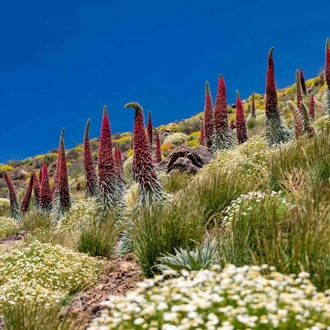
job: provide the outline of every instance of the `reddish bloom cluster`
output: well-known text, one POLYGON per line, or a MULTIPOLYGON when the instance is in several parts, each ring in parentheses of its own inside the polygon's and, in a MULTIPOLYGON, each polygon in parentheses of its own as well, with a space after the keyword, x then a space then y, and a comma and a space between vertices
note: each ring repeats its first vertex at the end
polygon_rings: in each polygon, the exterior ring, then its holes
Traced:
POLYGON ((32 174, 29 181, 28 186, 22 201, 20 210, 23 215, 28 210, 32 194, 34 178, 34 174, 32 174))
POLYGON ((7 173, 5 171, 4 176, 5 180, 8 187, 10 203, 10 216, 15 219, 18 220, 20 220, 21 216, 20 212, 19 207, 17 196, 12 182, 7 173))
POLYGON ((114 155, 115 167, 118 178, 121 181, 123 181, 124 177, 123 168, 123 164, 121 151, 118 145, 114 148, 114 155))
POLYGON ((313 119, 315 118, 315 104, 314 97, 312 94, 310 98, 309 109, 309 117, 313 119))
POLYGON ((144 126, 143 111, 141 106, 136 102, 126 103, 125 108, 129 108, 131 107, 135 109, 134 134, 134 151, 132 169, 133 178, 138 181, 140 185, 148 190, 152 190, 153 186, 157 184, 157 179, 153 164, 148 141, 145 132, 144 126))
POLYGON ((156 131, 156 150, 155 154, 156 158, 156 163, 158 163, 162 161, 161 149, 159 133, 157 129, 156 131))
POLYGON ((233 130, 237 127, 236 126, 234 120, 231 120, 230 125, 230 129, 233 130))
POLYGON ((289 106, 292 112, 294 120, 294 126, 295 134, 296 138, 297 138, 303 134, 304 127, 303 126, 303 119, 301 111, 292 103, 289 103, 289 106))
POLYGON ((302 68, 300 68, 300 72, 299 73, 300 77, 300 81, 303 94, 306 95, 307 93, 307 91, 305 81, 303 72, 302 68))
POLYGON ((208 81, 206 81, 205 91, 205 95, 204 116, 204 138, 206 146, 209 148, 211 147, 213 141, 214 127, 213 111, 212 100, 210 92, 209 85, 208 81))
POLYGON ((300 71, 296 70, 296 95, 297 107, 302 116, 303 115, 302 111, 301 104, 303 98, 302 95, 301 86, 301 82, 299 72, 300 71))
MULTIPOLYGON (((36 174, 32 170, 33 182, 33 189, 35 200, 35 206, 39 208, 40 204, 40 183, 38 178, 36 174)), ((42 172, 41 170, 40 173, 42 172)))
POLYGON ((200 138, 199 142, 200 140, 200 145, 204 145, 205 143, 205 137, 204 128, 203 126, 200 132, 200 138))
POLYGON ((327 39, 326 42, 326 53, 325 70, 325 75, 326 83, 328 87, 329 91, 330 89, 330 52, 329 39, 327 39))
POLYGON ((97 183, 97 174, 95 169, 92 155, 90 147, 89 139, 90 119, 88 119, 85 130, 84 135, 84 166, 85 170, 86 186, 86 194, 88 197, 92 197, 97 195, 98 190, 97 183))
POLYGON ((268 57, 268 65, 266 79, 266 99, 265 110, 266 116, 268 119, 273 115, 278 113, 277 108, 277 94, 275 81, 274 72, 274 62, 272 54, 274 49, 274 47, 272 47, 269 52, 268 57))
POLYGON ((240 92, 236 91, 236 118, 237 136, 239 144, 243 143, 248 139, 247 135, 246 122, 243 108, 239 93, 240 92))
POLYGON ((226 90, 226 86, 225 81, 221 74, 219 75, 218 88, 215 105, 214 112, 214 121, 215 133, 220 132, 222 133, 227 131, 228 129, 228 120, 227 105, 226 90))
POLYGON ((115 181, 115 167, 112 148, 111 132, 109 119, 106 106, 104 106, 103 111, 103 116, 102 121, 100 141, 99 146, 98 163, 99 186, 102 197, 112 195, 113 191, 113 184, 115 181))
POLYGON ((153 134, 153 130, 151 117, 151 113, 149 110, 148 115, 147 131, 148 139, 150 147, 152 147, 153 134))
POLYGON ((41 178, 42 176, 42 180, 40 184, 40 205, 41 209, 45 210, 49 210, 51 207, 52 199, 51 188, 50 190, 48 171, 47 166, 48 165, 44 164, 41 171, 42 173, 41 178))
POLYGON ((252 101, 251 116, 254 118, 256 118, 256 112, 255 103, 254 92, 252 92, 252 101))
POLYGON ((69 189, 68 178, 67 164, 66 159, 64 141, 62 137, 60 140, 61 147, 60 150, 61 151, 60 158, 60 168, 58 178, 58 188, 60 200, 60 204, 61 208, 67 209, 71 207, 71 202, 69 189))
POLYGON ((61 150, 61 139, 64 138, 64 128, 63 128, 60 135, 60 138, 58 150, 58 155, 57 159, 56 170, 54 178, 54 182, 52 188, 52 190, 53 200, 54 198, 55 200, 59 193, 58 185, 60 168, 61 158, 62 153, 61 150))

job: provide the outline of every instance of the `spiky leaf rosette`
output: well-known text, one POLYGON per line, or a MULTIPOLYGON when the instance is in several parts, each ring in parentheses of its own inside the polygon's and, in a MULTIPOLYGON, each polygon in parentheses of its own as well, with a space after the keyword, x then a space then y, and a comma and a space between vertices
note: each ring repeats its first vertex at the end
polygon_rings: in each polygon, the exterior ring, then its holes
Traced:
POLYGON ((4 176, 5 180, 8 187, 10 203, 10 217, 14 219, 18 222, 22 221, 21 220, 21 214, 17 197, 14 186, 10 178, 6 172, 5 171, 4 176))
POLYGON ((309 111, 308 109, 309 116, 311 119, 315 119, 315 104, 314 95, 311 95, 309 105, 309 111))
POLYGON ((204 128, 203 126, 200 132, 200 138, 199 142, 200 140, 200 145, 205 145, 205 137, 204 128))
POLYGON ((279 114, 277 107, 277 94, 275 82, 274 69, 274 62, 272 54, 274 48, 272 47, 269 52, 268 57, 268 63, 266 79, 266 98, 265 111, 266 115, 265 130, 266 139, 269 146, 285 143, 292 138, 292 132, 289 128, 285 126, 279 114))
POLYGON ((204 116, 204 137, 205 145, 209 148, 211 147, 213 139, 214 129, 214 124, 213 111, 212 100, 208 81, 206 81, 205 90, 205 95, 204 116))
POLYGON ((295 137, 297 138, 302 135, 303 135, 303 118, 301 113, 299 109, 291 102, 289 104, 290 109, 292 112, 294 120, 294 125, 295 137))
POLYGON ((94 164, 91 150, 89 140, 90 120, 89 118, 86 124, 84 135, 84 166, 85 170, 86 186, 86 197, 94 197, 98 195, 98 184, 97 175, 94 164))
POLYGON ((227 149, 235 145, 234 143, 231 130, 229 129, 228 122, 227 102, 226 93, 226 86, 225 81, 222 75, 220 73, 218 84, 218 88, 214 110, 214 130, 213 143, 210 149, 213 153, 219 150, 227 149))
POLYGON ((34 176, 32 173, 29 181, 28 186, 25 193, 21 203, 21 209, 20 207, 21 214, 27 213, 31 199, 32 193, 33 188, 34 176))
POLYGON ((45 211, 49 211, 51 209, 52 203, 52 196, 50 187, 49 183, 49 179, 47 166, 45 163, 42 168, 42 180, 40 186, 40 208, 45 211))
POLYGON ((151 116, 151 112, 149 110, 148 115, 147 132, 149 144, 151 149, 152 146, 153 134, 153 129, 151 116))
POLYGON ((254 92, 252 92, 252 98, 251 102, 252 101, 251 116, 252 118, 256 118, 256 114, 255 101, 254 92))
POLYGON ((164 198, 164 192, 158 180, 152 159, 144 128, 143 109, 137 102, 130 102, 125 105, 125 108, 135 108, 134 135, 134 151, 132 169, 133 178, 139 183, 139 204, 146 204, 148 205, 153 202, 161 202, 164 198))
POLYGON ((238 143, 241 144, 245 142, 248 138, 247 135, 246 122, 243 108, 239 93, 240 92, 236 91, 236 121, 237 133, 238 143))
POLYGON ((158 163, 162 161, 161 149, 159 133, 157 129, 156 132, 156 150, 155 152, 156 163, 158 163))
POLYGON ((299 77, 300 75, 300 82, 302 91, 304 95, 307 95, 307 91, 306 87, 305 80, 302 68, 300 68, 299 77))
MULTIPOLYGON (((38 210, 40 207, 40 182, 37 176, 34 171, 32 171, 33 181, 33 190, 35 199, 34 201, 34 205, 38 210)), ((40 173, 42 172, 40 169, 40 173)))

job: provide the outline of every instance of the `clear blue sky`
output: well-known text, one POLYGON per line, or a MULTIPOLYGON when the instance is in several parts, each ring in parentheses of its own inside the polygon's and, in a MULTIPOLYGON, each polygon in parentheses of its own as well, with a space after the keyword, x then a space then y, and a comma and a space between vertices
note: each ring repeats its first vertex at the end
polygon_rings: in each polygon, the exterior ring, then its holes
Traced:
POLYGON ((131 131, 133 126, 133 110, 124 109, 124 104, 131 101, 138 101, 146 112, 151 109, 154 126, 189 117, 203 110, 205 80, 210 80, 213 99, 215 97, 218 73, 222 73, 227 83, 228 102, 234 102, 236 88, 244 99, 253 91, 264 93, 265 87, 265 77, 267 53, 271 46, 275 46, 274 54, 277 86, 284 87, 294 82, 294 69, 303 66, 306 78, 317 75, 320 67, 324 65, 324 45, 326 37, 330 36, 329 21, 330 1, 269 1, 169 0, 165 1, 99 0, 16 1, 0 0, 0 22, 1 38, 0 61, 0 162, 12 159, 22 159, 40 153, 45 153, 56 146, 62 126, 66 129, 65 139, 66 147, 71 148, 82 141, 86 120, 91 117, 91 137, 99 136, 103 104, 108 106, 113 133, 131 131))

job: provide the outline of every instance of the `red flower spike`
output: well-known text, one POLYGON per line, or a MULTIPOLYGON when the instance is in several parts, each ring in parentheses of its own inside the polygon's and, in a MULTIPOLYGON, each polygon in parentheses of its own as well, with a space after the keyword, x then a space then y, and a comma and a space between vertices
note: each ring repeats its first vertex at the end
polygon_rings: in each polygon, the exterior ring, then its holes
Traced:
POLYGON ((311 95, 310 99, 309 108, 309 116, 311 119, 315 119, 315 106, 314 95, 311 95))
POLYGON ((60 205, 62 209, 66 210, 71 207, 71 202, 69 189, 67 164, 66 159, 64 141, 62 137, 60 140, 61 146, 60 151, 61 149, 60 162, 60 169, 58 177, 58 188, 60 201, 60 205))
POLYGON ((42 171, 42 180, 40 184, 40 206, 42 210, 49 210, 51 207, 52 199, 52 195, 49 183, 49 179, 47 166, 48 165, 44 164, 41 171, 42 171))
POLYGON ((96 196, 98 192, 98 188, 97 175, 94 164, 91 150, 89 140, 90 120, 89 118, 86 124, 84 135, 84 166, 85 170, 86 186, 86 196, 89 197, 94 197, 96 196))
POLYGON ((230 129, 233 131, 236 127, 234 120, 231 120, 230 125, 230 129))
POLYGON ((151 113, 149 110, 148 115, 147 132, 149 143, 150 147, 152 147, 153 134, 153 130, 151 117, 151 113))
POLYGON ((300 75, 298 70, 296 70, 296 95, 297 107, 302 116, 303 116, 301 105, 302 99, 303 99, 302 94, 300 78, 300 75))
POLYGON ((303 135, 304 131, 303 123, 303 119, 301 111, 294 104, 290 102, 289 105, 290 109, 292 112, 294 120, 294 129, 296 138, 297 138, 302 135, 303 135))
POLYGON ((251 116, 252 118, 256 118, 256 114, 255 103, 254 92, 252 92, 252 101, 251 116))
POLYGON ((30 180, 29 181, 28 186, 22 201, 20 210, 22 214, 26 213, 28 210, 31 199, 33 187, 34 178, 34 174, 31 174, 30 180))
POLYGON ((153 162, 151 155, 149 146, 145 132, 144 125, 143 112, 142 108, 138 103, 134 102, 130 102, 125 105, 125 108, 131 108, 131 107, 135 109, 134 132, 134 151, 132 167, 132 174, 134 179, 139 182, 140 190, 141 193, 140 198, 144 198, 144 193, 148 191, 151 192, 156 193, 156 199, 162 198, 162 189, 159 184, 157 178, 153 162))
POLYGON ((239 144, 243 143, 248 139, 247 135, 246 122, 244 114, 243 106, 238 91, 236 91, 236 118, 237 136, 239 144))
POLYGON ((33 179, 33 189, 35 200, 35 205, 38 209, 40 206, 40 183, 38 178, 34 171, 32 171, 33 179))
POLYGON ((162 161, 161 149, 159 133, 157 129, 156 131, 156 156, 155 154, 156 158, 156 163, 158 163, 162 161))
POLYGON ((211 147, 213 141, 214 127, 213 111, 212 100, 210 92, 209 85, 208 81, 206 81, 205 90, 205 95, 204 116, 204 138, 206 146, 209 148, 211 147))
POLYGON ((60 134, 60 138, 58 150, 58 154, 56 166, 56 170, 54 178, 54 182, 52 187, 52 191, 53 199, 57 198, 56 197, 55 195, 58 195, 58 185, 60 168, 61 158, 62 153, 61 150, 61 139, 64 138, 64 133, 65 129, 63 128, 60 134))
POLYGON ((302 68, 300 68, 300 72, 299 72, 301 87, 302 91, 304 95, 307 95, 307 91, 305 81, 303 72, 302 68))
POLYGON ((328 87, 329 91, 330 89, 330 52, 329 39, 326 39, 326 53, 325 70, 325 77, 326 83, 328 87))
POLYGON ((121 151, 118 145, 114 148, 114 157, 116 172, 118 177, 120 181, 123 181, 124 177, 123 172, 123 167, 122 156, 121 151))
POLYGON ((272 47, 269 52, 268 57, 268 64, 266 80, 266 103, 265 107, 266 117, 268 118, 273 114, 278 113, 277 108, 277 94, 275 81, 274 72, 274 62, 272 54, 274 49, 274 47, 272 47))
POLYGON ((103 115, 101 129, 101 133, 99 145, 98 160, 98 164, 99 186, 100 192, 103 197, 110 196, 113 194, 114 190, 113 185, 116 180, 115 166, 114 161, 112 146, 111 133, 110 123, 106 106, 104 106, 103 111, 103 115))
POLYGON ((225 81, 222 75, 220 74, 219 76, 218 89, 214 111, 214 123, 215 131, 218 132, 224 132, 228 130, 228 118, 227 105, 226 90, 226 86, 225 81))
POLYGON ((204 145, 205 143, 205 137, 204 128, 203 126, 200 132, 200 145, 204 145))
POLYGON ((10 203, 10 217, 17 220, 18 221, 20 221, 21 217, 21 213, 20 213, 18 201, 14 186, 11 180, 6 172, 5 171, 4 176, 5 180, 8 187, 10 203))

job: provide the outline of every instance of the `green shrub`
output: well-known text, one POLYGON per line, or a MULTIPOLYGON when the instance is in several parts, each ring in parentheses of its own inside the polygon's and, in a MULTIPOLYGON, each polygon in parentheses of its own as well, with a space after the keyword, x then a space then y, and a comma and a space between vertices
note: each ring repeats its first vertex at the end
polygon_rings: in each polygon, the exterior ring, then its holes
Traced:
POLYGON ((0 239, 8 236, 18 231, 18 228, 14 219, 1 216, 0 217, 0 239))
POLYGON ((183 143, 188 140, 188 135, 187 135, 183 133, 174 133, 166 137, 163 143, 163 145, 166 145, 167 143, 171 143, 177 146, 183 143))
POLYGON ((42 229, 46 230, 47 229, 49 230, 51 227, 51 218, 48 212, 44 212, 40 210, 33 209, 24 214, 22 221, 24 231, 25 230, 33 232, 37 229, 42 229))
POLYGON ((187 185, 191 180, 193 176, 187 172, 182 172, 177 170, 173 170, 170 175, 166 175, 160 176, 161 183, 164 189, 167 193, 174 193, 186 187, 187 185))
POLYGON ((8 217, 10 214, 10 203, 8 199, 4 198, 0 198, 0 217, 8 217))
POLYGON ((186 209, 178 202, 176 203, 167 203, 163 205, 153 205, 149 208, 145 207, 132 212, 131 220, 128 224, 126 229, 133 241, 137 258, 145 276, 149 277, 160 271, 152 268, 156 263, 161 254, 175 252, 174 248, 188 248, 194 246, 194 241, 200 242, 204 234, 204 224, 201 218, 198 210, 189 210, 189 214, 186 209))
POLYGON ((118 236, 115 217, 112 217, 110 213, 103 221, 95 220, 86 227, 82 229, 78 240, 77 247, 78 251, 82 253, 86 253, 94 257, 100 257, 111 258, 114 253, 117 241, 118 236))
POLYGON ((101 312, 101 316, 93 320, 89 330, 163 329, 271 329, 302 330, 307 328, 314 329, 325 329, 330 321, 329 305, 330 301, 329 293, 319 293, 308 279, 308 273, 301 272, 297 275, 287 276, 275 271, 273 267, 263 266, 251 266, 237 267, 233 265, 227 265, 221 272, 216 270, 205 270, 191 273, 183 272, 183 276, 178 278, 166 279, 160 276, 152 280, 146 280, 139 284, 137 290, 124 296, 112 296, 102 305, 106 308, 101 312))

